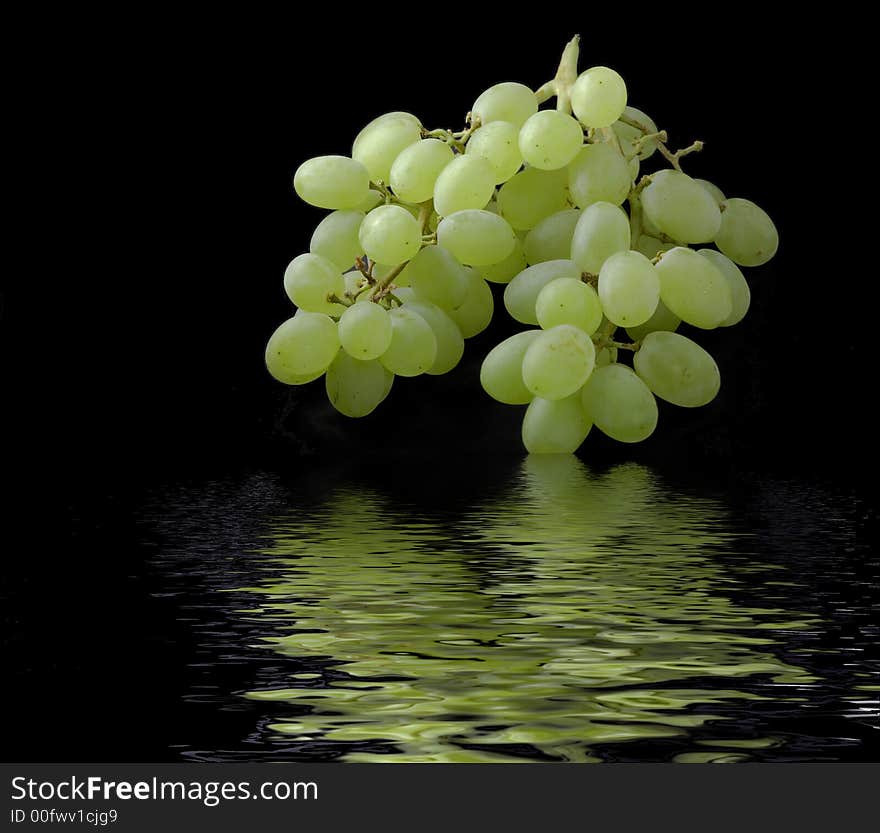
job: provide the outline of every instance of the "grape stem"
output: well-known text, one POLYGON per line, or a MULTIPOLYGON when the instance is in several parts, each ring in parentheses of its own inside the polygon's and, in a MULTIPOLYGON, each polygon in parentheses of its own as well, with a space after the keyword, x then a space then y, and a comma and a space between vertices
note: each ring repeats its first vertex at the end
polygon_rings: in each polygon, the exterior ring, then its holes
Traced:
POLYGON ((663 157, 671 164, 673 168, 681 172, 680 159, 688 154, 703 150, 704 142, 697 140, 687 147, 671 153, 665 143, 669 139, 665 131, 654 132, 648 126, 624 113, 619 117, 620 121, 640 131, 644 135, 634 143, 637 149, 646 141, 656 138, 657 148, 663 157))
POLYGON ((579 53, 579 35, 575 35, 565 47, 554 78, 541 86, 535 93, 538 104, 544 103, 552 97, 556 97, 556 109, 561 112, 571 114, 570 91, 578 75, 577 69, 579 53))
POLYGON ((610 340, 607 345, 618 349, 629 350, 636 353, 640 348, 641 344, 639 341, 633 342, 619 342, 614 340, 610 340))

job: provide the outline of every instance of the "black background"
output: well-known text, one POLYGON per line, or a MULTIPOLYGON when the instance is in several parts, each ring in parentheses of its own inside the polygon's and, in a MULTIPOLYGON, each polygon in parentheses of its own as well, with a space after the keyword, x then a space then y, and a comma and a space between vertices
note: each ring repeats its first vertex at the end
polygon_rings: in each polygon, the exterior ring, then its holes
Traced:
POLYGON ((872 164, 854 111, 859 75, 838 56, 856 56, 855 24, 803 19, 774 24, 762 10, 726 6, 724 18, 650 6, 643 16, 620 4, 602 13, 582 5, 557 14, 558 26, 511 18, 507 30, 477 25, 478 8, 433 5, 382 12, 364 24, 340 9, 281 20, 212 12, 201 17, 112 16, 18 23, 8 35, 19 47, 12 73, 13 137, 22 143, 7 168, 26 187, 9 228, 25 257, 3 270, 2 337, 6 458, 3 470, 13 486, 4 527, 12 556, 5 563, 4 652, 12 672, 12 714, 35 715, 12 728, 7 756, 125 758, 133 753, 107 734, 96 740, 89 723, 142 708, 144 759, 163 755, 161 732, 151 752, 146 738, 163 724, 163 709, 177 694, 166 646, 187 636, 168 608, 161 634, 144 634, 141 656, 124 660, 106 621, 126 623, 126 654, 145 593, 136 564, 112 546, 135 535, 128 518, 142 485, 161 478, 267 464, 298 469, 334 456, 466 452, 475 468, 483 455, 519 455, 519 409, 497 405, 480 392, 477 369, 488 349, 514 330, 499 302, 491 330, 470 342, 462 366, 446 377, 399 380, 390 399, 372 417, 353 423, 328 407, 319 382, 293 392, 272 381, 262 364, 265 339, 293 311, 280 283, 287 262, 305 249, 322 212, 299 203, 290 186, 295 167, 312 155, 346 153, 362 124, 388 110, 411 110, 430 127, 459 128, 476 95, 493 83, 513 79, 536 87, 553 75, 563 45, 574 32, 582 33, 581 67, 607 63, 626 77, 631 103, 651 114, 678 147, 701 137, 707 148, 685 160, 685 171, 714 181, 730 196, 750 197, 768 211, 780 229, 781 247, 771 264, 749 271, 753 308, 741 326, 697 339, 719 359, 723 393, 705 410, 662 409, 657 433, 639 448, 622 448, 591 435, 584 458, 661 460, 718 471, 745 466, 853 478, 868 460, 863 444, 871 413, 860 401, 873 383, 860 367, 870 329, 859 321, 867 275, 849 266, 855 248, 870 242, 871 230, 858 219, 871 194, 859 184, 872 164), (123 707, 95 696, 106 674, 137 684, 123 707), (44 720, 48 715, 65 716, 64 729, 44 720), (132 592, 101 593, 130 583, 132 592))

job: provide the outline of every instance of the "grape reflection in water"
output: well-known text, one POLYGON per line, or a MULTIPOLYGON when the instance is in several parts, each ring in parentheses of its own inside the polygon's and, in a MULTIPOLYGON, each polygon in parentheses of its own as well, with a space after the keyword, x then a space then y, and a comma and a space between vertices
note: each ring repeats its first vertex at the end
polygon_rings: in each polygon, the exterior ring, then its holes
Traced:
POLYGON ((498 497, 476 506, 450 531, 431 521, 398 523, 398 509, 380 494, 340 489, 318 510, 275 519, 264 551, 280 569, 267 584, 249 589, 259 604, 246 615, 271 621, 278 634, 265 640, 281 655, 310 659, 326 669, 323 680, 291 678, 290 687, 248 692, 249 699, 289 703, 294 717, 269 723, 266 730, 291 742, 351 744, 348 761, 437 762, 560 760, 591 761, 629 741, 676 740, 675 761, 746 760, 749 749, 774 745, 773 737, 742 738, 725 729, 725 703, 764 699, 753 682, 764 679, 774 700, 794 695, 814 678, 773 655, 774 631, 809 627, 809 619, 786 610, 739 605, 731 597, 741 579, 724 564, 730 549, 724 507, 716 500, 671 491, 643 467, 628 463, 595 475, 573 456, 532 457, 525 460, 518 480, 498 497))

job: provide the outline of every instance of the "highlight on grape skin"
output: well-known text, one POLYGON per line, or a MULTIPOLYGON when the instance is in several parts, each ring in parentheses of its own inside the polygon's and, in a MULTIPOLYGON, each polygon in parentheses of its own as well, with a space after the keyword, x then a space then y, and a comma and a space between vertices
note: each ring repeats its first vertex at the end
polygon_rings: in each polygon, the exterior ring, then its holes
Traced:
POLYGON ((382 114, 353 134, 350 155, 325 155, 299 162, 293 178, 294 191, 306 204, 330 212, 316 217, 307 252, 293 253, 283 277, 284 294, 296 307, 269 337, 264 359, 270 375, 285 385, 307 385, 322 376, 329 404, 346 417, 364 418, 378 409, 398 378, 453 372, 468 352, 467 341, 488 328, 498 307, 526 328, 487 351, 480 372, 480 384, 492 400, 521 409, 523 447, 532 454, 568 454, 577 450, 596 426, 597 432, 620 443, 637 443, 657 435, 664 407, 704 407, 718 396, 722 375, 714 358, 698 343, 703 330, 733 327, 747 316, 752 301, 749 269, 768 263, 778 249, 780 235, 762 207, 707 180, 687 175, 688 156, 704 148, 699 140, 675 150, 661 121, 629 103, 630 90, 618 69, 597 65, 578 70, 579 37, 566 46, 554 77, 533 88, 518 80, 500 80, 476 97, 460 129, 431 128, 418 116, 403 110, 382 114))

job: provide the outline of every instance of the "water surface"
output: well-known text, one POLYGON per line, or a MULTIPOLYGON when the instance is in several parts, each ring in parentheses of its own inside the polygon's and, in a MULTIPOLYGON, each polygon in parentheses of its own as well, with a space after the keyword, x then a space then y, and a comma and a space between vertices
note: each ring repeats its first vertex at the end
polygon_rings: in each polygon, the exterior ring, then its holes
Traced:
POLYGON ((173 751, 184 759, 415 762, 858 760, 876 755, 880 677, 877 616, 878 560, 857 532, 863 508, 850 492, 821 485, 773 480, 728 484, 669 478, 634 462, 594 471, 574 457, 531 457, 471 479, 415 461, 390 471, 327 470, 322 477, 284 479, 271 473, 162 491, 144 514, 144 535, 160 536, 153 567, 193 628, 196 646, 184 701, 216 712, 212 744, 181 736, 173 751), (223 713, 238 714, 225 728, 223 713))

